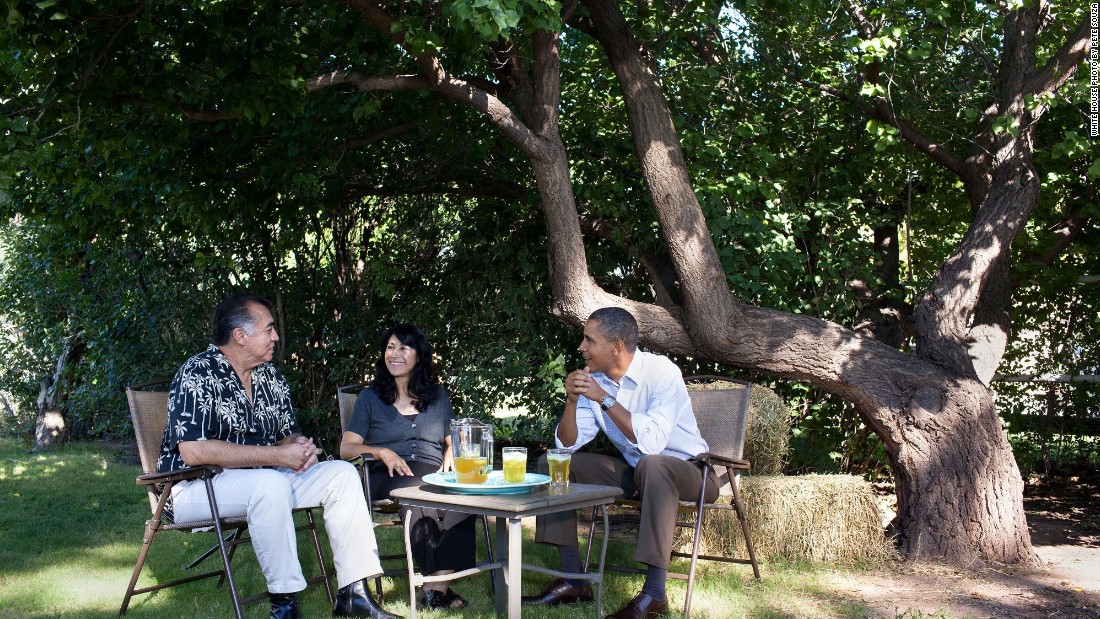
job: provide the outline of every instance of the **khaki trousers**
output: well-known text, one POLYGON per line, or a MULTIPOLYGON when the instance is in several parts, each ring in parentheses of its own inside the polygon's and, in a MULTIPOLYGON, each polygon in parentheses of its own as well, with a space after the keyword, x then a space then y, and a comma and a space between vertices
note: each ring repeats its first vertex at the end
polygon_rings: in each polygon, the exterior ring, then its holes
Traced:
MULTIPOLYGON (((679 500, 697 501, 701 490, 700 464, 670 456, 656 455, 642 456, 636 468, 630 467, 622 457, 591 453, 579 452, 573 454, 570 466, 570 480, 581 483, 616 486, 623 488, 625 499, 641 499, 641 516, 635 558, 640 563, 668 569, 679 500)), ((566 511, 538 517, 536 521, 536 542, 562 546, 578 546, 576 511, 566 511)), ((718 487, 714 472, 709 471, 705 499, 710 502, 718 498, 718 487)), ((539 458, 537 466, 540 473, 549 473, 544 454, 539 458)))

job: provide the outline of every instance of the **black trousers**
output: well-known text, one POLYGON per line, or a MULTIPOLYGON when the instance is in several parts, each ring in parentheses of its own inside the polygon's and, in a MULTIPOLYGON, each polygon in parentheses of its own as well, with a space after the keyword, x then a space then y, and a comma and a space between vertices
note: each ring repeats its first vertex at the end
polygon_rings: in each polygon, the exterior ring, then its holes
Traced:
MULTIPOLYGON (((476 562, 475 527, 475 516, 457 512, 431 509, 401 507, 400 512, 402 520, 411 520, 410 531, 411 554, 418 571, 424 575, 446 570, 456 571, 473 567, 476 562)), ((388 499, 393 489, 421 485, 423 476, 438 471, 438 465, 412 461, 406 461, 415 475, 390 477, 386 466, 380 462, 373 462, 368 470, 372 500, 388 499)))

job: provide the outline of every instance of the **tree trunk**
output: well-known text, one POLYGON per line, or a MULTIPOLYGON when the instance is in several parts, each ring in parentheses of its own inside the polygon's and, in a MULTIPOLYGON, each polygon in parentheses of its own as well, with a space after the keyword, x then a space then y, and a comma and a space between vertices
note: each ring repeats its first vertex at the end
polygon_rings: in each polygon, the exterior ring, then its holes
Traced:
POLYGON ((76 335, 68 337, 64 350, 58 359, 54 373, 40 380, 40 391, 37 400, 37 411, 32 452, 42 451, 55 446, 67 440, 69 433, 64 415, 63 402, 67 398, 70 384, 66 377, 71 366, 79 362, 85 351, 85 345, 81 336, 76 335))
MULTIPOLYGON (((897 477, 899 512, 894 524, 901 550, 910 558, 936 558, 964 564, 985 560, 1007 563, 1036 564, 1022 509, 1022 481, 987 388, 978 380, 966 346, 966 327, 983 286, 1036 204, 1037 192, 1028 135, 1021 141, 1007 135, 988 143, 990 156, 981 160, 988 191, 965 238, 940 271, 917 312, 918 357, 913 357, 868 336, 824 320, 742 304, 729 293, 724 271, 691 184, 668 103, 643 50, 613 0, 586 0, 592 33, 606 51, 624 97, 634 144, 680 286, 682 306, 671 307, 619 298, 602 290, 589 275, 566 154, 558 128, 560 102, 557 34, 542 32, 533 35, 530 55, 513 44, 496 51, 494 69, 522 120, 494 94, 447 73, 437 56, 416 57, 424 77, 391 82, 431 89, 480 111, 529 159, 534 172, 548 229, 550 280, 555 300, 554 313, 578 326, 597 308, 614 304, 630 310, 638 320, 642 342, 651 348, 810 383, 848 400, 883 441, 897 477)), ((348 0, 367 20, 401 46, 404 34, 378 5, 368 0, 348 0)), ((964 166, 938 146, 921 142, 934 158, 957 171, 964 166)), ((354 80, 339 71, 314 81, 317 88, 354 80)), ((1050 87, 1063 83, 1066 72, 1051 72, 1050 87)), ((921 137, 903 125, 903 136, 921 137)))

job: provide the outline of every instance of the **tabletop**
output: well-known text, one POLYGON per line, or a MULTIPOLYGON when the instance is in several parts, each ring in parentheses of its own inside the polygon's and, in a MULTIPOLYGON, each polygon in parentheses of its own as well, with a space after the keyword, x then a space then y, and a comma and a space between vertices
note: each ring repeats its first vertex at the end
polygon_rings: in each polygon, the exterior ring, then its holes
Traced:
POLYGON ((468 507, 470 512, 503 517, 526 517, 567 510, 572 506, 581 508, 610 503, 623 494, 621 488, 609 486, 572 483, 566 488, 540 486, 528 492, 509 494, 470 494, 450 492, 443 488, 426 484, 419 486, 391 490, 391 497, 405 504, 427 507, 451 508, 462 512, 468 507))

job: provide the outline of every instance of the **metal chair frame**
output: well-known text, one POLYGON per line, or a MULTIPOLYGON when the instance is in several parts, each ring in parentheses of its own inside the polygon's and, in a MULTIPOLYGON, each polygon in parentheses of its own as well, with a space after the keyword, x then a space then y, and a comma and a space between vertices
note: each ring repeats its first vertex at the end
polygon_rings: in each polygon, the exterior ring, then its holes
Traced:
MULTIPOLYGON (((747 512, 739 490, 740 472, 749 470, 750 462, 742 458, 749 413, 749 402, 752 384, 747 381, 725 377, 708 375, 687 377, 685 383, 719 382, 734 385, 734 389, 688 390, 696 409, 703 398, 724 395, 733 398, 729 405, 736 436, 730 437, 717 437, 709 432, 709 420, 697 418, 702 436, 714 450, 720 439, 732 439, 721 453, 706 453, 696 456, 702 478, 702 489, 697 501, 679 501, 679 514, 693 517, 685 520, 678 519, 676 526, 693 529, 692 552, 688 553, 673 550, 670 556, 691 559, 687 573, 668 572, 668 577, 687 581, 683 617, 689 617, 697 563, 702 560, 752 565, 755 580, 761 578, 748 526, 747 512), (699 553, 706 512, 711 510, 731 510, 737 513, 746 544, 748 558, 703 555, 699 553), (712 468, 726 471, 719 479, 724 496, 730 496, 731 503, 708 503, 705 499, 707 475, 712 468), (718 392, 739 392, 735 394, 714 394, 718 392)), ((589 565, 597 511, 593 510, 585 556, 585 571, 589 565)), ((643 574, 646 570, 629 566, 605 565, 604 570, 643 574)), ((640 509, 640 500, 616 500, 613 505, 640 509)))
MULTIPOLYGON (((213 465, 190 467, 162 473, 156 472, 161 442, 168 415, 168 392, 158 388, 170 383, 165 379, 157 379, 129 386, 125 390, 132 418, 143 474, 136 478, 136 483, 146 488, 152 517, 145 521, 143 543, 119 612, 120 617, 126 613, 132 597, 218 575, 218 586, 227 581, 236 619, 242 619, 242 606, 271 596, 267 591, 242 598, 233 577, 231 563, 238 546, 252 542, 247 535, 247 519, 243 517, 222 517, 219 513, 212 480, 223 468, 213 465), (208 532, 212 528, 216 536, 216 544, 182 569, 190 570, 217 552, 221 560, 220 569, 140 588, 136 585, 154 539, 160 531, 208 532), (212 518, 207 520, 176 523, 166 517, 165 508, 173 486, 178 482, 200 479, 206 486, 212 518)), ((322 549, 318 538, 313 508, 300 508, 293 511, 305 513, 306 523, 296 526, 296 531, 310 530, 321 574, 308 580, 307 584, 323 583, 330 603, 334 600, 322 549)))

